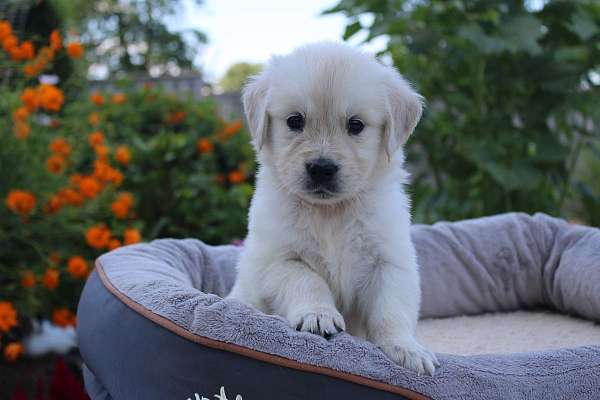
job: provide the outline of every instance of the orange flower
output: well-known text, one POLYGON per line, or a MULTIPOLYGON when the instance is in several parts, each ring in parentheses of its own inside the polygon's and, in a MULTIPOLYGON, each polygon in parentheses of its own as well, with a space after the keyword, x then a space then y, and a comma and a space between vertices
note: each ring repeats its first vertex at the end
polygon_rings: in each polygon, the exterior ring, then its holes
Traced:
POLYGON ((242 120, 237 120, 230 124, 228 124, 224 130, 224 133, 229 136, 231 136, 235 134, 240 131, 243 125, 242 120))
POLYGON ((15 121, 14 132, 15 137, 20 140, 24 140, 25 139, 29 136, 31 130, 30 126, 27 122, 19 121, 15 121))
POLYGON ((100 120, 99 114, 97 112, 93 112, 89 115, 88 120, 91 126, 92 125, 94 126, 99 124, 100 120))
POLYGON ((21 44, 20 49, 22 59, 29 60, 33 59, 35 55, 35 50, 32 42, 30 41, 25 41, 21 44))
POLYGON ((9 52, 10 56, 13 61, 32 60, 35 56, 35 52, 33 44, 31 41, 26 41, 18 45, 18 40, 16 43, 13 39, 8 39, 8 43, 5 45, 11 47, 5 50, 9 52))
POLYGON ((112 95, 111 100, 114 104, 122 104, 126 102, 127 98, 125 94, 121 92, 120 92, 112 95))
POLYGON ((23 72, 26 77, 32 77, 36 76, 39 72, 37 66, 31 63, 27 63, 23 68, 23 72))
POLYGON ((33 210, 35 206, 36 202, 36 198, 32 193, 22 190, 11 190, 6 199, 6 205, 11 211, 24 217, 28 216, 33 210))
POLYGON ((174 125, 180 123, 184 120, 186 116, 186 112, 181 110, 179 110, 170 113, 167 118, 167 122, 174 125))
POLYGON ((129 213, 129 208, 125 203, 118 201, 114 201, 111 205, 111 209, 114 214, 118 219, 122 219, 126 218, 128 213, 129 213))
POLYGON ((133 228, 126 228, 124 232, 124 244, 127 245, 138 243, 141 241, 141 235, 139 231, 137 229, 133 228))
POLYGON ((133 205, 134 199, 132 194, 128 192, 121 192, 117 198, 117 201, 124 203, 128 207, 134 206, 133 205))
POLYGON ((114 238, 110 240, 107 247, 109 248, 107 249, 111 251, 113 250, 120 247, 121 246, 121 242, 117 239, 114 238))
POLYGON ((119 171, 111 167, 110 172, 110 181, 116 186, 120 186, 122 183, 124 178, 122 173, 119 171))
POLYGON ((0 23, 0 41, 1 41, 8 36, 12 34, 12 28, 9 22, 7 21, 1 20, 0 23))
POLYGON ((62 207, 63 204, 60 196, 58 195, 52 195, 43 206, 43 211, 47 214, 54 214, 59 211, 62 207))
POLYGON ((97 91, 90 96, 90 100, 97 106, 102 106, 104 102, 104 97, 97 91))
POLYGON ((108 244, 111 234, 109 229, 103 224, 98 224, 89 228, 86 232, 85 236, 87 244, 92 247, 99 250, 105 248, 108 244))
POLYGON ((230 123, 232 124, 227 124, 224 129, 220 132, 218 136, 221 141, 225 141, 240 131, 243 125, 242 121, 241 120, 237 120, 237 121, 230 123))
POLYGON ((88 137, 88 144, 93 147, 104 144, 104 136, 102 132, 100 131, 93 131, 88 137))
POLYGON ((101 159, 94 162, 94 169, 93 176, 98 180, 102 182, 107 182, 111 181, 114 173, 114 169, 104 160, 101 159))
POLYGON ((120 194, 117 198, 111 205, 111 209, 116 217, 120 219, 126 218, 129 212, 129 211, 133 204, 133 197, 131 193, 124 192, 120 194))
POLYGON ((21 286, 26 289, 29 289, 35 287, 36 283, 36 278, 33 272, 31 271, 25 271, 22 275, 21 282, 21 286))
POLYGON ((68 44, 66 49, 67 53, 70 57, 74 59, 78 59, 82 57, 84 52, 84 49, 82 45, 78 42, 73 42, 68 44))
POLYGON ((70 181, 72 185, 78 186, 82 178, 82 175, 78 173, 73 173, 69 178, 70 181))
POLYGON ((23 106, 16 109, 13 113, 13 119, 16 121, 24 121, 28 118, 29 114, 29 112, 28 108, 23 106))
POLYGON ((60 199, 62 203, 67 204, 73 206, 81 206, 84 201, 84 195, 71 188, 66 188, 59 191, 57 195, 60 199))
POLYGON ((68 261, 67 265, 67 269, 71 276, 75 278, 83 278, 87 276, 89 268, 86 260, 79 256, 72 256, 68 261))
POLYGON ((20 61, 24 59, 24 55, 21 48, 18 44, 18 42, 14 46, 13 44, 11 48, 7 49, 7 53, 8 51, 12 60, 17 62, 20 61))
POLYGON ((42 278, 42 283, 45 288, 51 291, 55 290, 58 287, 60 279, 60 274, 58 270, 54 268, 47 268, 42 278))
POLYGON ((111 172, 110 171, 112 167, 105 161, 103 160, 96 160, 94 163, 94 169, 93 176, 100 181, 109 181, 110 179, 111 172))
POLYGON ((5 37, 2 41, 2 46, 5 51, 10 53, 18 44, 18 40, 14 35, 10 34, 9 35, 5 37))
POLYGON ((109 149, 107 146, 103 145, 97 145, 93 147, 96 154, 97 158, 103 161, 106 161, 108 157, 109 149))
POLYGON ((62 172, 64 169, 66 165, 66 161, 64 157, 62 155, 58 154, 52 154, 47 160, 47 168, 50 172, 54 174, 58 174, 62 172))
POLYGON ((55 30, 51 32, 50 37, 50 45, 51 49, 56 50, 60 50, 62 46, 62 38, 58 30, 55 30))
POLYGON ((11 342, 6 345, 6 346, 4 350, 4 356, 7 361, 12 362, 16 361, 24 352, 24 348, 22 344, 19 342, 11 342))
POLYGON ((35 89, 31 88, 26 88, 23 92, 21 96, 21 100, 29 111, 31 112, 36 111, 39 106, 39 102, 38 93, 35 89))
POLYGON ((14 327, 18 325, 17 317, 17 313, 12 304, 12 303, 5 301, 0 302, 0 332, 8 332, 14 327))
POLYGON ((38 87, 38 93, 40 102, 40 106, 48 111, 59 112, 64 102, 64 96, 62 91, 55 86, 47 84, 40 84, 38 87))
POLYGON ((106 157, 101 157, 101 160, 96 160, 94 164, 94 177, 102 182, 111 182, 115 185, 118 186, 122 183, 123 179, 122 173, 109 165, 105 160, 106 157))
POLYGON ((60 308, 54 310, 52 316, 52 321, 54 325, 65 328, 65 327, 74 326, 76 325, 76 318, 75 314, 66 308, 60 308))
POLYGON ((71 146, 64 138, 60 137, 55 137, 57 138, 54 138, 50 145, 50 149, 53 153, 61 155, 65 157, 69 156, 71 152, 71 146))
POLYGON ((234 170, 236 171, 231 171, 228 175, 228 179, 230 183, 234 184, 238 184, 243 182, 245 178, 244 175, 241 170, 234 170))
POLYGON ((119 163, 124 166, 128 166, 131 157, 130 152, 127 146, 118 146, 115 152, 115 160, 119 163))
POLYGON ((46 62, 51 61, 54 59, 55 51, 53 48, 49 47, 42 47, 39 52, 39 63, 38 67, 40 68, 44 68, 46 62))
POLYGON ((197 141, 197 149, 200 154, 210 154, 214 150, 214 146, 212 142, 208 139, 206 138, 202 138, 197 141))
POLYGON ((82 195, 87 198, 93 198, 99 193, 101 189, 101 184, 93 177, 87 176, 83 177, 79 183, 79 190, 82 195))

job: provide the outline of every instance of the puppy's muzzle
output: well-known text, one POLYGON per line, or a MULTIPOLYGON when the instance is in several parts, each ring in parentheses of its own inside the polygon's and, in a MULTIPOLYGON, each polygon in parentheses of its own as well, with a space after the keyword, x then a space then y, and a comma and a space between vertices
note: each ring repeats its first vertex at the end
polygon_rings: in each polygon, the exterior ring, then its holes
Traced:
POLYGON ((306 170, 309 180, 308 190, 321 191, 336 192, 337 174, 340 168, 335 162, 329 159, 319 158, 305 163, 306 170))

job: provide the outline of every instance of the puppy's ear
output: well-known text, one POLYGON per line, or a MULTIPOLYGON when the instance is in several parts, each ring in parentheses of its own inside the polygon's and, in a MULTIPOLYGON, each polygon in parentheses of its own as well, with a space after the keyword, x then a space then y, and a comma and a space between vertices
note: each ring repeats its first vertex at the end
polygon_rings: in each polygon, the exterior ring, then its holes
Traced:
POLYGON ((386 155, 390 161, 393 155, 406 141, 415 128, 421 117, 423 106, 423 97, 414 91, 406 80, 396 70, 390 70, 387 97, 387 110, 388 116, 384 131, 384 140, 386 155))
POLYGON ((266 139, 268 128, 267 102, 268 92, 268 78, 265 72, 252 77, 248 83, 244 87, 242 93, 242 100, 244 109, 251 133, 254 146, 257 152, 261 149, 266 139))

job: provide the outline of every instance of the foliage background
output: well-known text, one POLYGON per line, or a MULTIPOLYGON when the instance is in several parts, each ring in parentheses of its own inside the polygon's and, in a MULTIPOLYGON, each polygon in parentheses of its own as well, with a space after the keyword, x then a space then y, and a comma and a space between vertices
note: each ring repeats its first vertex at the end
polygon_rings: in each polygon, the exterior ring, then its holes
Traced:
POLYGON ((240 91, 248 78, 259 73, 262 69, 263 65, 252 63, 241 62, 232 65, 228 68, 218 85, 221 90, 225 92, 229 92, 240 91))
POLYGON ((427 100, 426 112, 414 136, 409 140, 407 153, 413 170, 412 191, 417 221, 430 223, 442 219, 458 220, 509 211, 544 212, 558 216, 577 217, 592 224, 600 225, 600 185, 597 162, 600 152, 600 4, 596 1, 438 0, 416 1, 392 0, 343 0, 326 13, 344 13, 348 18, 345 40, 360 33, 369 41, 383 35, 390 39, 381 55, 389 58, 427 100))

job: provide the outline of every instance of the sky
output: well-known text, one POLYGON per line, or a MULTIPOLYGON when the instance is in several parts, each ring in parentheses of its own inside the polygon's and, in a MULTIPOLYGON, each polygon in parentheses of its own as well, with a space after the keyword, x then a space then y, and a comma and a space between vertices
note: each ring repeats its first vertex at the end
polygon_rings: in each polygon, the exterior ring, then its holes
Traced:
MULTIPOLYGON (((317 41, 341 41, 346 24, 346 17, 341 14, 321 16, 322 11, 337 4, 336 0, 206 0, 201 7, 193 7, 192 0, 188 0, 185 8, 176 21, 170 21, 169 26, 177 29, 195 27, 208 35, 208 43, 194 62, 203 69, 207 81, 216 82, 225 72, 230 65, 240 61, 263 63, 267 61, 272 54, 284 54, 301 45, 317 41)), ((383 48, 386 40, 382 39, 372 44, 360 46, 369 51, 376 51, 383 48)), ((362 38, 359 36, 350 43, 358 45, 362 38)), ((368 22, 367 15, 364 22, 368 22)))

